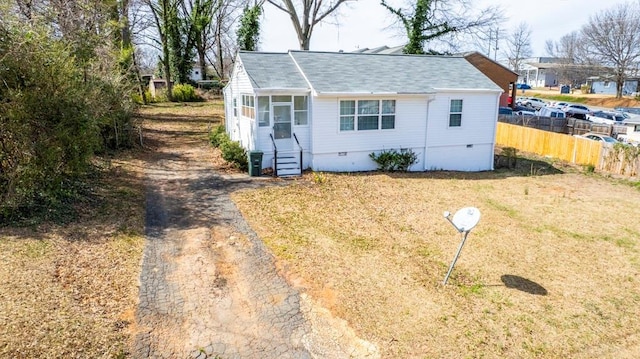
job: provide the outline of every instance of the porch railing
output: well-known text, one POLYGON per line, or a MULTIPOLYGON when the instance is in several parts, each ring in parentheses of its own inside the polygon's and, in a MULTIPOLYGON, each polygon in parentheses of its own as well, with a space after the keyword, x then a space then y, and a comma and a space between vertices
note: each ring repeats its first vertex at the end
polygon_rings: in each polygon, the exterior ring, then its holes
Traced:
POLYGON ((303 163, 303 149, 299 142, 299 141, 295 133, 293 133, 293 136, 299 149, 299 157, 300 163, 299 161, 300 169, 300 175, 302 175, 303 163))
POLYGON ((277 150, 277 146, 274 139, 273 134, 269 134, 272 144, 274 155, 274 166, 273 173, 274 177, 277 177, 277 170, 278 166, 277 161, 277 155, 278 151, 277 150))

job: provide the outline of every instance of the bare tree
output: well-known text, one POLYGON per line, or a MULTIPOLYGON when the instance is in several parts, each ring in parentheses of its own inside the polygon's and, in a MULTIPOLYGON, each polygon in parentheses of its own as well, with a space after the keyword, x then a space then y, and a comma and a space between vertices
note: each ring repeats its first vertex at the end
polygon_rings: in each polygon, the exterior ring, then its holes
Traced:
POLYGON ((411 54, 432 53, 440 53, 433 45, 438 42, 451 50, 457 51, 461 43, 466 43, 472 38, 479 37, 489 29, 496 25, 500 11, 498 7, 492 6, 480 9, 476 9, 470 0, 410 0, 409 5, 403 8, 396 8, 389 5, 386 1, 382 0, 380 4, 397 17, 397 21, 401 24, 406 32, 408 42, 403 52, 411 54), (424 48, 429 45, 429 49, 424 48))
POLYGON ((159 0, 155 1, 151 0, 144 0, 149 8, 152 14, 158 36, 158 39, 154 39, 156 43, 160 46, 161 52, 161 56, 160 60, 163 66, 164 80, 166 81, 167 91, 167 98, 172 102, 172 90, 173 86, 172 81, 170 61, 171 54, 170 47, 170 37, 171 27, 176 25, 172 23, 172 14, 176 14, 178 3, 174 0, 159 0))
POLYGON ((524 58, 531 57, 532 53, 531 42, 531 35, 532 31, 526 22, 522 22, 514 28, 509 34, 506 39, 506 53, 509 65, 515 72, 519 72, 520 70, 521 63, 524 58))
POLYGON ((331 14, 336 12, 340 6, 347 2, 356 0, 267 0, 268 2, 289 15, 297 35, 301 50, 309 50, 310 40, 315 26, 331 14))
POLYGON ((587 24, 582 27, 581 34, 585 50, 603 65, 613 67, 616 83, 616 98, 621 98, 623 87, 627 73, 640 58, 640 2, 620 4, 598 14, 591 16, 587 24))

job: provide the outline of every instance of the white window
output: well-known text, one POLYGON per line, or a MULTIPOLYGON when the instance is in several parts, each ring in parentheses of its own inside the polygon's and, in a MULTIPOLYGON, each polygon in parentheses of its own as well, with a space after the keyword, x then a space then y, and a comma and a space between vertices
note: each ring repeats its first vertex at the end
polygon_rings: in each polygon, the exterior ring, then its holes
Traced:
POLYGON ((605 88, 609 88, 610 86, 610 81, 604 81, 604 86, 605 88))
POLYGON ((235 97, 233 97, 233 116, 236 117, 238 116, 238 109, 237 98, 235 97))
POLYGON ((258 125, 261 127, 270 126, 270 103, 269 96, 258 96, 258 125))
POLYGON ((254 119, 255 119, 255 110, 254 97, 251 95, 242 95, 242 115, 249 118, 254 119))
POLYGON ((461 127, 463 100, 461 99, 451 99, 450 102, 449 123, 449 127, 461 127))
POLYGON ((307 96, 294 96, 294 125, 308 125, 308 100, 307 96))
POLYGON ((359 131, 374 130, 395 129, 395 100, 340 100, 340 117, 339 122, 340 131, 359 131))

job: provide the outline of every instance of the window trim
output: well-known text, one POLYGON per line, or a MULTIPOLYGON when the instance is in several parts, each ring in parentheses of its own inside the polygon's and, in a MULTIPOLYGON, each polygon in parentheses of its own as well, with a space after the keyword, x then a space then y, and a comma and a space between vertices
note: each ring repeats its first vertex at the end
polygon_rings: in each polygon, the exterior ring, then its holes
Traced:
POLYGON ((460 128, 462 127, 462 123, 464 108, 464 100, 461 98, 451 98, 450 97, 449 102, 448 120, 447 122, 448 128, 460 128), (452 111, 452 106, 454 101, 460 101, 460 111, 452 111), (458 115, 460 116, 458 125, 452 125, 452 115, 458 115))
POLYGON ((248 94, 241 94, 242 98, 241 114, 243 118, 244 117, 255 120, 256 119, 255 108, 255 99, 254 95, 248 94))
POLYGON ((271 124, 271 101, 270 96, 257 96, 258 101, 257 115, 258 127, 269 127, 271 124), (260 109, 260 99, 262 98, 266 98, 268 102, 266 110, 264 111, 260 109), (266 123, 261 121, 261 115, 264 113, 268 114, 267 115, 267 121, 266 123))
POLYGON ((338 133, 350 133, 384 131, 392 131, 396 129, 396 117, 397 113, 396 109, 397 100, 390 98, 369 99, 365 98, 346 98, 338 100, 338 133), (378 101, 378 109, 376 114, 359 114, 359 107, 360 101, 378 101), (377 129, 358 129, 359 117, 377 117, 377 129), (353 113, 342 114, 342 106, 343 102, 353 102, 353 113), (389 128, 382 128, 383 124, 383 118, 393 116, 393 127, 389 128), (343 129, 342 122, 343 118, 352 118, 353 126, 351 129, 343 129), (389 101, 393 103, 393 112, 385 113, 383 104, 385 101, 389 101))
POLYGON ((293 95, 292 98, 292 108, 293 112, 292 125, 295 126, 299 127, 308 126, 309 124, 309 96, 305 95, 293 95), (297 110, 296 107, 296 97, 301 97, 305 99, 306 108, 302 110, 297 110), (297 124, 296 121, 296 114, 299 113, 304 113, 302 112, 306 113, 306 120, 304 124, 297 124))

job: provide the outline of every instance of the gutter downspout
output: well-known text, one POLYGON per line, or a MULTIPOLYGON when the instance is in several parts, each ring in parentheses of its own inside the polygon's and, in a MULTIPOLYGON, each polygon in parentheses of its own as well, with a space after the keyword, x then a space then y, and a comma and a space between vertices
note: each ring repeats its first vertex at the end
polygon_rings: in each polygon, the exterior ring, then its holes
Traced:
POLYGON ((430 95, 427 95, 426 102, 426 111, 425 132, 425 144, 423 158, 423 171, 427 171, 427 161, 428 139, 429 129, 428 131, 430 112, 430 103, 435 100, 437 94, 434 94, 432 98, 430 95))

